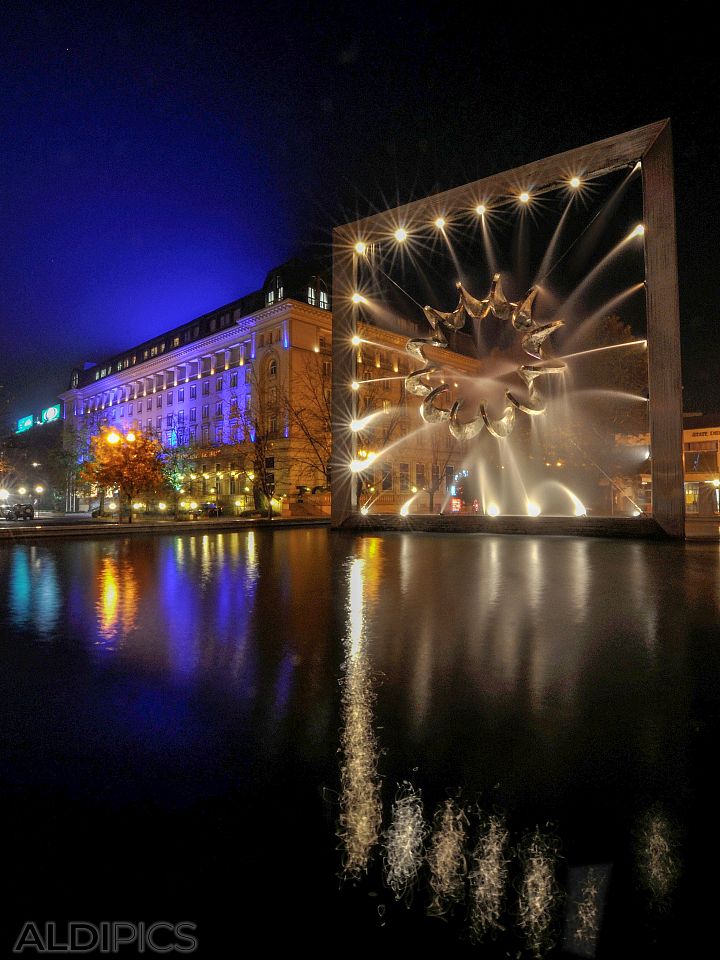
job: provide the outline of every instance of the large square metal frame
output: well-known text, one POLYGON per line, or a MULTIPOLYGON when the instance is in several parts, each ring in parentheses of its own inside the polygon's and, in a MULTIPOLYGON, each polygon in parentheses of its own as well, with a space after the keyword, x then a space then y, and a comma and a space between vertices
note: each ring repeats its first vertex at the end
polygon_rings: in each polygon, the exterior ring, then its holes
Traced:
MULTIPOLYGON (((359 257, 353 245, 360 236, 368 244, 390 235, 398 222, 430 218, 437 209, 472 206, 472 197, 506 195, 516 190, 519 183, 548 184, 559 180, 570 171, 580 171, 589 178, 636 161, 641 161, 643 214, 646 231, 644 238, 653 515, 650 523, 627 519, 621 531, 616 518, 598 519, 588 527, 571 518, 552 518, 552 524, 538 524, 539 518, 512 518, 512 532, 592 533, 597 534, 660 534, 675 538, 684 538, 684 489, 682 451, 682 398, 675 214, 671 128, 667 119, 461 186, 335 228, 333 232, 333 416, 332 527, 345 526, 357 516, 357 494, 348 465, 355 455, 354 437, 344 426, 352 416, 353 395, 347 386, 355 376, 352 343, 354 319, 352 296, 359 257)), ((412 529, 425 529, 420 517, 412 517, 412 529)), ((401 518, 393 518, 393 527, 409 524, 401 518)), ((425 528, 434 529, 438 524, 430 522, 425 528)), ((378 520, 378 526, 387 527, 389 523, 378 520)), ((365 527, 372 518, 362 517, 365 527)))

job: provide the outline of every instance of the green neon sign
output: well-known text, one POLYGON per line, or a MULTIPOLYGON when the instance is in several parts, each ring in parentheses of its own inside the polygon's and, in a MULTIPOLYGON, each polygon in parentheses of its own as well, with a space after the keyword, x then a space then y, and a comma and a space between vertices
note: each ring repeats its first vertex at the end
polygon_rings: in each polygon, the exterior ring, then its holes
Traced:
POLYGON ((33 427, 34 423, 33 415, 29 415, 19 419, 17 422, 17 433, 23 432, 33 427))
POLYGON ((41 423, 48 423, 56 421, 60 418, 60 405, 58 404, 42 410, 41 415, 41 423))

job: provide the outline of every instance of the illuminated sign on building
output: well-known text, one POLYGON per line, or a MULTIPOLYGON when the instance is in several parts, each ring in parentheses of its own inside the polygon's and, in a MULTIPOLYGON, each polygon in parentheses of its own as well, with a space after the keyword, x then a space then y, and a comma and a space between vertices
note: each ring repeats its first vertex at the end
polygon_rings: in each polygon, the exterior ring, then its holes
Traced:
POLYGON ((42 410, 40 417, 36 420, 33 415, 28 415, 21 418, 17 421, 17 426, 16 433, 24 432, 38 425, 55 422, 61 419, 61 404, 56 404, 42 410))
POLYGON ((41 415, 41 423, 47 423, 52 422, 60 418, 60 405, 58 404, 42 410, 41 415))

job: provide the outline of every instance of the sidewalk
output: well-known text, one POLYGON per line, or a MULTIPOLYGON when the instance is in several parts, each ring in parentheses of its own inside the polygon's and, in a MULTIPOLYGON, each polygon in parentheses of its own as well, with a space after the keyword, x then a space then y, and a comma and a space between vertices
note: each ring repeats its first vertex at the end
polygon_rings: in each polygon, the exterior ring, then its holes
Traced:
POLYGON ((311 526, 329 526, 329 518, 300 517, 292 518, 207 518, 195 520, 152 520, 134 521, 130 524, 73 514, 68 516, 39 517, 32 521, 13 521, 0 524, 0 542, 27 540, 108 536, 112 537, 157 534, 191 534, 210 531, 226 531, 262 527, 280 528, 311 526))

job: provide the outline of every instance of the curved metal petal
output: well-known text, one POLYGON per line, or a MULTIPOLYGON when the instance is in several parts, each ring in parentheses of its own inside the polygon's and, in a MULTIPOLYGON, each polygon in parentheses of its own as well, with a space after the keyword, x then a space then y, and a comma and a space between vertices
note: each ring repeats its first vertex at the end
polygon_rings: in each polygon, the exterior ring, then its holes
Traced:
POLYGON ((536 328, 529 334, 522 339, 522 347, 526 353, 539 359, 543 359, 542 352, 542 346, 547 338, 558 329, 564 325, 564 321, 558 320, 543 325, 536 328))
POLYGON ((537 287, 533 287, 522 302, 515 307, 512 316, 512 323, 514 328, 518 330, 528 329, 534 326, 532 314, 534 304, 538 291, 537 287))
POLYGON ((407 341, 405 348, 406 352, 412 356, 424 362, 427 362, 427 358, 424 353, 424 348, 428 343, 427 339, 414 338, 407 341))
POLYGON ((476 299, 465 290, 461 283, 457 282, 457 289, 459 290, 460 300, 464 310, 471 319, 482 320, 488 316, 490 311, 490 306, 488 300, 481 301, 476 299))
POLYGON ((420 407, 420 412, 423 420, 427 423, 439 423, 449 420, 452 411, 446 409, 435 407, 434 404, 435 399, 442 393, 449 390, 448 385, 442 384, 428 393, 420 407))
POLYGON ((530 396, 533 395, 535 388, 535 381, 539 376, 556 374, 564 372, 567 368, 565 363, 561 361, 542 360, 535 364, 524 364, 518 369, 518 374, 527 385, 530 396))
POLYGON ((520 411, 529 415, 539 415, 545 413, 546 406, 534 407, 526 403, 521 401, 514 396, 511 391, 506 390, 505 395, 507 400, 515 406, 520 411))
POLYGON ((496 273, 493 278, 488 299, 489 306, 496 318, 502 321, 511 320, 515 309, 517 305, 507 300, 502 288, 501 274, 496 273))
POLYGON ((512 405, 506 407, 502 418, 498 420, 490 420, 486 405, 483 401, 480 408, 482 418, 490 433, 498 439, 505 439, 513 430, 515 423, 515 409, 512 405))
POLYGON ((457 308, 452 312, 445 312, 437 310, 427 305, 422 309, 434 331, 439 329, 440 323, 450 329, 457 330, 462 328, 465 323, 465 312, 462 300, 460 296, 457 308))
POLYGON ((461 441, 472 439, 480 433, 485 426, 485 422, 481 414, 466 423, 460 423, 457 418, 457 414, 464 401, 456 401, 451 408, 450 415, 449 430, 452 436, 461 441))
POLYGON ((429 364, 421 369, 410 374, 405 379, 405 390, 412 395, 422 397, 427 397, 433 389, 429 383, 425 382, 424 378, 437 372, 440 369, 435 365, 429 364))

